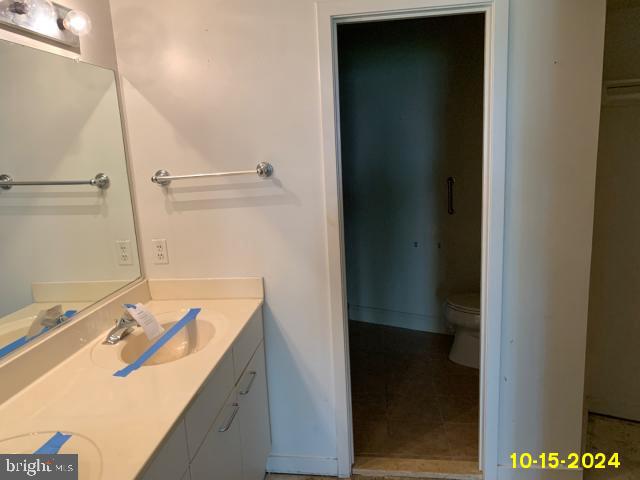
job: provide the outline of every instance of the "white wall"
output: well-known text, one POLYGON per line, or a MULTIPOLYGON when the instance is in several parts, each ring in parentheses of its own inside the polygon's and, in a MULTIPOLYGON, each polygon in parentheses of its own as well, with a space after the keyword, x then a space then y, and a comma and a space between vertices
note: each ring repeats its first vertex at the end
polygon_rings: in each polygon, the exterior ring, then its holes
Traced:
POLYGON ((513 452, 559 452, 563 455, 580 451, 587 315, 600 92, 605 14, 605 2, 599 0, 511 0, 510 31, 506 217, 500 411, 500 448, 501 478, 533 479, 576 478, 570 471, 511 471, 509 455, 513 452))
MULTIPOLYGON (((637 247, 640 242, 640 219, 637 214, 640 197, 637 181, 640 176, 640 102, 602 106, 599 146, 589 316, 588 355, 587 360, 588 374, 587 383, 588 387, 587 406, 591 411, 640 421, 640 356, 636 353, 640 340, 640 275, 640 252, 637 247)), ((606 28, 604 81, 640 78, 640 0, 632 0, 619 5, 615 2, 609 5, 606 28)))
POLYGON ((2 274, 0 278, 0 317, 32 303, 32 282, 71 282, 113 280, 131 281, 140 275, 119 110, 114 73, 108 70, 0 40, 0 111, 9 113, 0 117, 0 141, 3 159, 0 173, 11 175, 16 180, 43 180, 90 179, 100 172, 108 174, 112 183, 106 191, 89 186, 55 187, 15 187, 10 190, 0 190, 0 215, 3 227, 0 232, 2 274), (118 265, 116 240, 129 240, 131 244, 132 265, 118 265))
POLYGON ((314 1, 306 0, 265 1, 261 0, 189 1, 189 8, 178 8, 173 1, 136 2, 112 0, 112 9, 119 68, 123 78, 125 103, 147 273, 150 278, 187 277, 264 276, 266 292, 265 319, 274 454, 302 458, 323 468, 335 468, 334 390, 332 377, 324 207, 314 1), (161 167, 177 174, 254 168, 260 160, 274 163, 275 177, 267 181, 251 177, 176 183, 168 193, 148 180, 161 167), (152 238, 167 238, 170 265, 153 265, 149 246, 152 238))
MULTIPOLYGON (((119 66, 122 72, 147 271, 151 278, 264 275, 267 301, 265 308, 269 384, 275 464, 316 473, 335 471, 336 448, 323 189, 315 11, 313 0, 193 0, 177 13, 174 1, 142 2, 111 0, 119 66), (263 182, 253 178, 183 182, 167 193, 147 180, 160 167, 177 174, 253 167, 260 159, 274 162, 276 178, 263 182), (152 238, 168 238, 170 265, 152 265, 149 244, 152 238)), ((500 437, 502 463, 511 451, 567 451, 579 449, 589 271, 604 14, 603 0, 512 0, 509 109, 508 208, 506 222, 505 290, 500 437)))
POLYGON ((356 23, 340 25, 338 36, 339 51, 341 136, 347 284, 350 319, 418 330, 444 333, 451 332, 444 319, 444 304, 449 294, 480 291, 484 45, 484 14, 433 17, 395 22, 356 23), (448 215, 446 178, 455 176, 454 197, 455 215, 448 215))

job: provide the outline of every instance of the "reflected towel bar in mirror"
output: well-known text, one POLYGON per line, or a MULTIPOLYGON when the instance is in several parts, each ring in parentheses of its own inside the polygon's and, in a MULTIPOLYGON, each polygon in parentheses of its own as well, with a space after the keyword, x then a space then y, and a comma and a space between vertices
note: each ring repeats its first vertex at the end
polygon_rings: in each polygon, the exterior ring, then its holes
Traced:
POLYGON ((273 173, 273 167, 270 163, 262 162, 257 165, 255 170, 234 171, 228 172, 181 175, 171 175, 167 170, 159 170, 151 177, 151 181, 161 186, 168 186, 174 180, 201 178, 216 177, 240 175, 255 174, 262 178, 269 178, 273 173))
POLYGON ((0 174, 0 188, 7 190, 11 189, 14 186, 57 186, 80 185, 89 185, 94 186, 100 189, 105 189, 109 187, 110 183, 109 177, 103 173, 98 173, 95 177, 88 180, 63 180, 57 181, 53 180, 49 181, 14 181, 10 175, 6 174, 0 174))

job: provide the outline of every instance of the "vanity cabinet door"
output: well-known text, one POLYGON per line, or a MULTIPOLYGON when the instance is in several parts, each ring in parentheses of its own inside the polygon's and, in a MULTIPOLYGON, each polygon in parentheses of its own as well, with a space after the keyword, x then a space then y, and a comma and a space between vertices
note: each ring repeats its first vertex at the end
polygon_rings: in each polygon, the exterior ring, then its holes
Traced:
POLYGON ((240 407, 235 392, 229 397, 224 407, 206 436, 190 465, 191 480, 242 480, 242 466, 239 415, 240 407))
POLYGON ((243 480, 263 480, 265 475, 267 458, 271 449, 270 427, 267 391, 264 344, 261 342, 238 384, 239 421, 242 446, 243 480))

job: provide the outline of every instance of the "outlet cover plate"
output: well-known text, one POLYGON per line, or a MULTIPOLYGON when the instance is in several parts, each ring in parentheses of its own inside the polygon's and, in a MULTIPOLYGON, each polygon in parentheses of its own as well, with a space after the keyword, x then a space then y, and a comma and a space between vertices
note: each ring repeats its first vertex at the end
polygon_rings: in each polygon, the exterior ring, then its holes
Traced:
POLYGON ((116 249, 117 255, 118 265, 124 266, 129 265, 133 265, 133 260, 131 252, 131 244, 130 240, 116 240, 116 249))
POLYGON ((152 239, 153 253, 153 264, 167 264, 169 263, 167 247, 167 243, 166 239, 152 239))

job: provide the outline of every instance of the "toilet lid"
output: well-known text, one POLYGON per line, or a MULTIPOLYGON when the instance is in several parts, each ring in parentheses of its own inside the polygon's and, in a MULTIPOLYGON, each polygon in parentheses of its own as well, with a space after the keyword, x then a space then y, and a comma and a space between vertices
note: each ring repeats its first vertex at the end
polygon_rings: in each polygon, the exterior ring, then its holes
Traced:
POLYGON ((447 300, 447 305, 452 309, 466 313, 476 314, 480 313, 480 293, 468 293, 466 294, 455 294, 450 296, 447 300))

